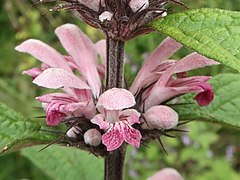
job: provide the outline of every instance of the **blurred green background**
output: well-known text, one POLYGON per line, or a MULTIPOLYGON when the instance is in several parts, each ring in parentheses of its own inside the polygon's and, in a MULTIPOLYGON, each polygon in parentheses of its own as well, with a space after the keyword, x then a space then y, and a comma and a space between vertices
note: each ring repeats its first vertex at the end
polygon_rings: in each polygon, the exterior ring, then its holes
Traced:
MULTIPOLYGON (((73 23, 78 25, 91 37, 94 42, 105 37, 101 32, 85 25, 70 12, 65 11, 43 14, 50 5, 42 5, 32 6, 33 1, 29 0, 0 0, 0 100, 29 118, 34 118, 35 116, 44 115, 44 111, 40 111, 35 108, 41 106, 33 99, 44 91, 31 84, 31 79, 21 74, 22 71, 39 65, 39 62, 30 56, 18 53, 14 49, 14 47, 25 40, 31 38, 39 39, 62 51, 62 47, 54 34, 54 29, 60 25, 67 23, 73 23)), ((206 124, 199 122, 193 122, 183 127, 190 133, 177 134, 177 139, 162 138, 169 155, 164 154, 159 144, 155 142, 148 144, 148 147, 143 147, 138 150, 131 148, 126 165, 126 179, 145 179, 161 168, 166 167, 174 167, 188 180, 211 180, 240 179, 240 143, 239 139, 240 135, 239 131, 232 129, 211 124, 206 124)), ((20 152, 16 152, 0 157, 0 179, 51 179, 31 162, 20 154, 20 152)), ((132 81, 143 60, 161 41, 164 37, 157 33, 153 33, 135 39, 127 43, 126 51, 127 55, 126 78, 132 81)), ((194 1, 185 1, 190 8, 207 7, 215 7, 232 10, 240 10, 240 0, 196 0, 194 1)), ((222 67, 213 67, 194 71, 190 74, 204 74, 213 76, 219 73, 231 71, 222 67)), ((180 58, 191 52, 189 49, 184 48, 174 56, 180 58)))

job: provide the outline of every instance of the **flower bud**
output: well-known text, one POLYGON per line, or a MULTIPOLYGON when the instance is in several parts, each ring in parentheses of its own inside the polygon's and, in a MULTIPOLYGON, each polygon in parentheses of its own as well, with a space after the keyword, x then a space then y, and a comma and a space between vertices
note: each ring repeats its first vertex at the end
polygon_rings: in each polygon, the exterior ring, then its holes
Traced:
POLYGON ((183 180, 183 178, 179 173, 178 171, 172 168, 165 168, 161 170, 156 173, 152 176, 147 179, 148 180, 183 180))
POLYGON ((105 11, 99 16, 99 20, 102 22, 104 22, 106 20, 110 21, 112 18, 113 14, 107 11, 105 11))
POLYGON ((71 128, 67 131, 66 135, 71 138, 75 138, 76 140, 77 135, 80 131, 79 127, 75 127, 75 126, 71 128))
POLYGON ((101 133, 96 129, 89 129, 89 130, 85 132, 84 137, 84 141, 85 143, 90 145, 91 146, 96 146, 100 145, 101 141, 101 133))
MULTIPOLYGON (((93 10, 95 11, 99 11, 99 6, 100 0, 78 0, 79 2, 87 7, 88 7, 93 10)), ((105 4, 101 3, 103 7, 103 5, 105 4)), ((103 0, 102 2, 104 2, 103 0)))
POLYGON ((139 10, 140 11, 145 9, 149 7, 149 1, 147 0, 131 0, 129 4, 129 5, 131 8, 133 12, 137 12, 139 10))
POLYGON ((178 122, 178 114, 171 108, 167 106, 154 106, 149 109, 148 109, 144 115, 146 122, 143 123, 142 126, 143 129, 156 129, 160 130, 165 129, 171 129, 177 126, 178 122), (147 121, 147 125, 146 123, 147 121))
POLYGON ((166 17, 167 16, 167 12, 164 12, 162 15, 162 17, 166 17))

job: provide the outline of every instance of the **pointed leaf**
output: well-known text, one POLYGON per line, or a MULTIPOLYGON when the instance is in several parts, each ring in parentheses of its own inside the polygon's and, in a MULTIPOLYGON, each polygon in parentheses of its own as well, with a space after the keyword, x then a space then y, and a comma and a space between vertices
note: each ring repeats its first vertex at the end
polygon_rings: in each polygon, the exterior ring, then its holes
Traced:
POLYGON ((196 9, 170 15, 155 21, 150 24, 157 30, 173 38, 184 45, 192 49, 197 52, 215 60, 227 66, 240 72, 240 50, 239 52, 240 44, 240 12, 231 11, 218 9, 203 8, 201 9, 196 9))
POLYGON ((79 149, 63 147, 59 146, 50 146, 50 147, 40 152, 37 152, 42 148, 40 147, 28 148, 23 150, 22 153, 24 156, 28 158, 37 166, 50 177, 53 179, 63 180, 70 179, 93 180, 91 179, 98 180, 103 180, 103 160, 80 150, 79 149))
POLYGON ((53 135, 50 135, 45 133, 40 130, 45 129, 48 127, 43 128, 45 127, 38 121, 33 121, 25 119, 21 114, 19 114, 5 105, 1 103, 0 104, 0 154, 7 152, 14 151, 20 149, 24 147, 30 146, 38 144, 45 144, 57 138, 53 135))

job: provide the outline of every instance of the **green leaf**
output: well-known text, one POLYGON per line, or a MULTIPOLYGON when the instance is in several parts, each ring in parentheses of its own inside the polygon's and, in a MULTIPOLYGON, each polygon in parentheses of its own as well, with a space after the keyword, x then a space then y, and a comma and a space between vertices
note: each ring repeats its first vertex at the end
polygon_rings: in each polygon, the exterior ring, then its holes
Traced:
POLYGON ((240 12, 236 12, 232 11, 217 9, 204 8, 202 9, 196 9, 170 15, 152 22, 150 25, 157 30, 173 38, 184 45, 192 49, 197 52, 222 63, 222 64, 240 72, 240 12))
POLYGON ((48 143, 57 138, 53 135, 50 135, 45 133, 45 132, 40 131, 44 128, 45 129, 48 127, 44 127, 39 121, 33 121, 25 119, 22 115, 9 108, 9 107, 1 103, 0 104, 0 155, 1 153, 14 151, 20 149, 24 147, 40 144, 48 143))
POLYGON ((38 152, 42 147, 25 148, 27 149, 22 150, 22 154, 29 159, 38 167, 50 177, 53 179, 64 180, 80 179, 83 180, 102 180, 104 172, 103 167, 103 160, 78 149, 66 147, 56 146, 50 146, 50 147, 40 152, 38 152))
POLYGON ((194 100, 192 95, 187 95, 180 99, 180 103, 187 103, 187 105, 180 105, 173 108, 179 113, 179 115, 181 120, 198 120, 218 123, 240 128, 240 88, 240 74, 232 74, 222 74, 214 77, 210 82, 213 86, 215 98, 209 106, 203 107, 198 106, 194 100))

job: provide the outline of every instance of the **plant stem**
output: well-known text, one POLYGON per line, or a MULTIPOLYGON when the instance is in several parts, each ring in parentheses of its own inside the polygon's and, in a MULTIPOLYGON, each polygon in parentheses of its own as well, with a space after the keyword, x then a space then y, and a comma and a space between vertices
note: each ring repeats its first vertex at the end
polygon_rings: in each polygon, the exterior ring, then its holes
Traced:
MULTIPOLYGON (((115 87, 119 88, 123 88, 124 76, 124 42, 120 40, 110 39, 112 38, 107 38, 107 59, 106 70, 107 68, 106 75, 106 89, 110 89, 115 87)), ((122 145, 121 147, 114 151, 109 153, 105 158, 105 172, 104 177, 105 175, 105 180, 123 180, 124 172, 124 161, 125 157, 126 145, 122 145)))
POLYGON ((105 162, 104 160, 105 166, 105 170, 104 177, 105 175, 105 180, 123 180, 124 174, 124 164, 126 148, 126 145, 122 145, 121 147, 114 151, 110 153, 105 157, 105 162))
POLYGON ((106 89, 110 89, 115 87, 120 88, 124 87, 123 86, 124 68, 124 42, 120 40, 116 40, 108 38, 107 39, 107 60, 106 69, 107 67, 106 76, 106 89))

